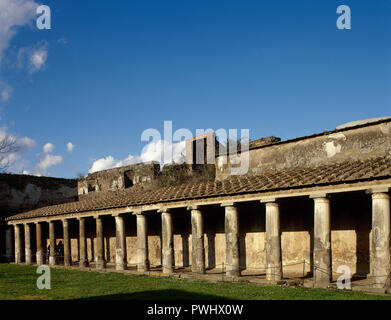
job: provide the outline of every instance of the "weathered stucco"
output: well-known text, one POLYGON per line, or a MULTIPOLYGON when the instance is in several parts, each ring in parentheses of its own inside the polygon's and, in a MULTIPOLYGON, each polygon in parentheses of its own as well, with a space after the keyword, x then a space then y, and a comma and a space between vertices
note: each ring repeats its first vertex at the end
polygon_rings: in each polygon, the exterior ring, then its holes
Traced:
MULTIPOLYGON (((267 146, 256 148, 250 148, 249 152, 249 168, 248 175, 254 175, 261 174, 266 171, 305 167, 312 167, 349 160, 364 160, 369 158, 387 155, 391 154, 391 122, 369 125, 367 127, 344 129, 339 132, 328 133, 280 142, 276 142, 267 146)), ((227 178, 231 173, 231 167, 229 157, 222 156, 216 158, 216 179, 221 180, 227 178)))

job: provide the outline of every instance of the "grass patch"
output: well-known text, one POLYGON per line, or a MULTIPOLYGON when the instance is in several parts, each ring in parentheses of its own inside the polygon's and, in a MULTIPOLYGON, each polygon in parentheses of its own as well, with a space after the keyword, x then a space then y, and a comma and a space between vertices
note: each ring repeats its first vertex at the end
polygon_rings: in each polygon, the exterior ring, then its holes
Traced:
POLYGON ((36 274, 37 267, 21 265, 0 264, 0 300, 17 300, 22 299, 26 300, 103 299, 161 300, 218 299, 253 300, 320 300, 363 300, 373 299, 378 300, 391 299, 391 296, 370 295, 357 292, 345 292, 338 290, 313 289, 272 286, 262 286, 245 283, 213 283, 205 281, 195 281, 136 275, 126 275, 117 273, 71 270, 56 268, 51 268, 51 290, 39 290, 36 285, 37 278, 41 275, 36 274))

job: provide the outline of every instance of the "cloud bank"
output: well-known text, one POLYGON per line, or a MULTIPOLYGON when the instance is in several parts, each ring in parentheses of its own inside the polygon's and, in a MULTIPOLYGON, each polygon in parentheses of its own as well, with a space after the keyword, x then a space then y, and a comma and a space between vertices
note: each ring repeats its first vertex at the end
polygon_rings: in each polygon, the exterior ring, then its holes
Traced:
POLYGON ((117 160, 111 155, 95 160, 92 165, 88 172, 91 173, 98 171, 124 166, 145 162, 152 161, 157 161, 162 165, 173 162, 177 163, 181 163, 184 161, 185 149, 185 141, 183 141, 178 143, 172 144, 164 140, 158 140, 160 141, 150 143, 144 147, 140 155, 130 155, 122 160, 117 160))
POLYGON ((19 28, 29 23, 35 16, 35 11, 38 5, 37 3, 31 0, 1 0, 0 3, 0 63, 2 60, 4 52, 9 46, 11 39, 16 35, 18 26, 19 28))

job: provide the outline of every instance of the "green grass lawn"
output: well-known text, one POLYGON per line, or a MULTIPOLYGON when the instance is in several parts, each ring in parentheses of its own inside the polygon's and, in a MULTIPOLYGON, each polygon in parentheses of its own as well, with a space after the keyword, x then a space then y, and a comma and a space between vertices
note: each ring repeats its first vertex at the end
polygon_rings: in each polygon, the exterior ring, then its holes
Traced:
POLYGON ((237 299, 256 300, 285 299, 338 299, 342 300, 349 299, 391 299, 389 296, 368 295, 356 292, 345 292, 337 290, 312 289, 271 286, 262 286, 244 283, 212 283, 204 281, 196 281, 122 274, 116 273, 102 273, 91 271, 68 270, 60 268, 51 268, 51 289, 39 290, 36 285, 37 278, 41 275, 36 274, 37 267, 32 266, 0 264, 0 300, 19 299, 129 299, 143 300, 154 299, 167 299, 171 300, 186 299, 237 299))

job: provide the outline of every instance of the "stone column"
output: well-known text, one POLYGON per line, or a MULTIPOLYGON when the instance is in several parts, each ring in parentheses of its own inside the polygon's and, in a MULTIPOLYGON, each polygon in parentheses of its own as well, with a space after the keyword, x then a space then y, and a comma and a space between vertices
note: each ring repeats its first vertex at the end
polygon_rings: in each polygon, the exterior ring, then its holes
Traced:
POLYGON ((104 246, 103 229, 102 218, 98 216, 94 219, 96 219, 96 252, 95 256, 96 266, 97 269, 103 269, 106 267, 106 263, 104 257, 104 246))
POLYGON ((382 288, 387 287, 390 283, 390 196, 386 193, 378 192, 372 194, 372 248, 371 261, 373 276, 373 286, 376 288, 382 288))
POLYGON ((203 218, 202 213, 199 207, 195 206, 191 206, 186 209, 191 210, 191 215, 192 237, 192 272, 196 273, 205 274, 205 256, 204 241, 203 218))
POLYGON ((64 219, 62 220, 63 228, 63 235, 64 255, 64 266, 70 266, 72 265, 71 250, 69 234, 69 221, 68 219, 64 219))
POLYGON ((22 261, 22 249, 21 234, 20 225, 16 224, 14 226, 15 248, 15 263, 20 264, 22 261))
POLYGON ((13 253, 12 246, 12 229, 9 227, 7 227, 5 232, 6 248, 6 262, 9 263, 12 261, 13 261, 12 256, 12 251, 13 253))
POLYGON ((31 228, 29 224, 27 223, 24 224, 24 228, 25 238, 24 236, 25 242, 25 263, 28 265, 30 265, 32 261, 31 239, 31 228))
POLYGON ((325 196, 321 197, 314 197, 314 287, 327 287, 332 279, 331 249, 331 238, 330 215, 330 201, 325 196))
POLYGON ((49 240, 50 244, 49 261, 49 265, 51 265, 52 266, 57 264, 56 248, 55 233, 54 223, 53 221, 49 221, 49 240))
POLYGON ((138 263, 137 267, 138 271, 143 272, 148 271, 149 269, 148 238, 148 231, 147 218, 145 214, 139 213, 136 215, 137 223, 137 247, 138 263))
POLYGON ((116 270, 125 270, 127 266, 127 255, 126 246, 125 229, 124 220, 123 216, 117 215, 115 216, 116 232, 116 270))
POLYGON ((88 264, 87 248, 87 244, 85 234, 85 218, 78 218, 79 224, 79 258, 80 256, 79 263, 79 267, 83 268, 84 267, 88 267, 89 263, 88 264))
POLYGON ((44 263, 44 255, 42 243, 42 228, 41 223, 38 222, 34 225, 36 225, 36 259, 37 265, 43 265, 44 263))
POLYGON ((282 270, 281 247, 280 222, 280 215, 279 204, 273 201, 262 201, 266 203, 266 220, 265 224, 266 230, 266 280, 277 281, 282 279, 282 270))
POLYGON ((183 267, 188 267, 190 263, 189 262, 189 236, 186 232, 186 234, 181 234, 182 250, 182 263, 183 267))
POLYGON ((161 219, 162 217, 162 254, 163 274, 170 274, 174 272, 174 259, 173 236, 173 230, 172 215, 167 208, 162 211, 161 219))
POLYGON ((239 230, 238 211, 234 204, 230 203, 224 204, 223 202, 222 206, 225 207, 225 223, 226 245, 226 263, 225 267, 227 276, 232 277, 240 276, 240 266, 239 243, 239 230))

